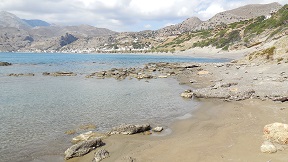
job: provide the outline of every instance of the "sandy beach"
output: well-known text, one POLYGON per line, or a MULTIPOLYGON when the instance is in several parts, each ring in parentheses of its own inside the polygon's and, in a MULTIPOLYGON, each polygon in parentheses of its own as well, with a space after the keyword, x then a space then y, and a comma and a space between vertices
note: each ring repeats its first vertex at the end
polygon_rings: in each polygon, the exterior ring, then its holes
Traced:
MULTIPOLYGON (((149 161, 158 162, 177 161, 181 162, 196 161, 252 161, 256 162, 271 161, 287 161, 287 150, 281 151, 274 154, 265 154, 260 152, 260 147, 262 142, 263 128, 266 124, 276 122, 287 122, 287 103, 274 102, 270 101, 249 100, 237 102, 225 102, 221 101, 205 100, 201 106, 194 112, 191 118, 183 120, 177 120, 171 127, 172 133, 164 137, 143 135, 139 134, 130 136, 116 135, 103 140, 107 144, 100 149, 104 149, 109 150, 110 154, 109 158, 102 160, 105 162, 110 162, 117 161, 121 162, 129 161, 129 157, 138 161, 149 161)), ((75 158, 68 161, 70 162, 88 162, 92 161, 94 154, 98 149, 80 158, 75 158)))

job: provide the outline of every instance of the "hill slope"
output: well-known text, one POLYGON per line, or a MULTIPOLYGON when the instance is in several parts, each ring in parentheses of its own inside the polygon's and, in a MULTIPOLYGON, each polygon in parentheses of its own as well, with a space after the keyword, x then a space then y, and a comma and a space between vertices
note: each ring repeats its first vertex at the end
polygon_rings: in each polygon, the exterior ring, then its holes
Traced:
POLYGON ((27 23, 19 18, 15 15, 8 12, 2 11, 0 13, 0 27, 12 27, 20 29, 29 29, 33 26, 31 26, 27 23))
POLYGON ((50 26, 50 24, 49 23, 42 20, 35 20, 37 19, 33 20, 31 20, 21 19, 28 24, 33 27, 42 26, 50 26))

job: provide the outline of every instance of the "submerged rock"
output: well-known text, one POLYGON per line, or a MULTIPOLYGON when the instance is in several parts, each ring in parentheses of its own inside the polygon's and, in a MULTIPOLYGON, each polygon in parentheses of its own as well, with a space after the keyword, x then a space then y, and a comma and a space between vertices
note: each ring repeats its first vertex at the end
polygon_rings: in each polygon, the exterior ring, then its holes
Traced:
POLYGON ((100 133, 90 131, 85 133, 84 133, 77 136, 73 138, 71 142, 74 143, 78 143, 78 142, 90 140, 96 138, 103 138, 107 136, 107 135, 100 133))
POLYGON ((98 147, 103 146, 104 144, 100 138, 96 138, 91 140, 81 142, 72 146, 65 151, 65 159, 67 160, 75 157, 79 157, 84 155, 97 148, 98 147))
POLYGON ((54 72, 56 73, 43 72, 42 75, 47 76, 75 76, 78 75, 72 72, 54 72))
POLYGON ((104 159, 109 157, 109 152, 107 150, 103 149, 98 151, 95 153, 95 154, 93 162, 99 162, 103 160, 104 159))
POLYGON ((138 133, 144 132, 151 129, 150 125, 148 124, 136 125, 128 124, 125 124, 121 125, 117 127, 111 128, 113 129, 109 132, 107 133, 111 135, 116 134, 130 135, 138 133))
POLYGON ((11 74, 8 74, 8 76, 13 76, 17 77, 22 76, 35 76, 35 74, 31 73, 24 73, 26 74, 22 73, 17 74, 13 73, 9 73, 11 74))

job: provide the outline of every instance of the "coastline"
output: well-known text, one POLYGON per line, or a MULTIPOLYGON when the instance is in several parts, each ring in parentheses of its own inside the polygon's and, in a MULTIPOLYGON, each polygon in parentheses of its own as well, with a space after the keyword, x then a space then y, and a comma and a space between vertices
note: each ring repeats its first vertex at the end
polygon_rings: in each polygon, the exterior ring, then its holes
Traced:
MULTIPOLYGON (((51 52, 57 54, 57 53, 68 54, 91 54, 95 55, 100 54, 104 54, 102 55, 108 54, 123 55, 121 54, 128 55, 138 55, 165 56, 190 57, 201 58, 205 58, 224 59, 238 59, 244 57, 245 55, 253 52, 258 50, 260 50, 253 47, 252 48, 239 50, 225 51, 221 49, 218 49, 214 47, 205 47, 201 48, 199 47, 195 47, 197 48, 193 48, 186 51, 179 51, 171 53, 172 52, 167 52, 163 53, 159 52, 153 52, 155 53, 150 52, 144 53, 146 52, 139 53, 135 52, 131 53, 120 52, 114 53, 74 53, 62 51, 60 52, 51 52)), ((22 51, 24 52, 11 52, 14 53, 33 53, 38 54, 38 52, 27 52, 22 51)), ((39 54, 42 53, 41 51, 39 54)), ((50 52, 46 52, 49 53, 51 53, 50 52)), ((6 53, 8 52, 3 52, 6 53)))
POLYGON ((285 90, 282 89, 288 84, 284 81, 270 78, 282 77, 280 73, 287 72, 286 63, 282 66, 275 64, 264 65, 230 64, 207 64, 197 64, 201 66, 191 73, 185 73, 177 78, 179 83, 188 85, 197 89, 208 87, 208 92, 216 88, 218 95, 210 94, 212 99, 199 99, 202 104, 192 113, 192 117, 182 120, 177 120, 170 126, 172 133, 163 137, 138 134, 130 136, 118 135, 109 137, 103 140, 106 145, 82 157, 71 159, 66 162, 89 162, 93 160, 94 153, 100 149, 107 149, 110 153, 110 157, 102 161, 107 162, 114 162, 149 161, 153 162, 180 161, 186 162, 191 161, 253 161, 257 162, 270 161, 285 161, 288 150, 279 151, 273 154, 265 154, 260 151, 260 147, 263 141, 263 126, 276 122, 281 122, 286 123, 287 119, 288 103, 272 101, 267 94, 273 95, 276 91, 285 95, 285 90), (231 100, 223 100, 222 93, 226 91, 235 93, 231 100), (256 89, 255 95, 242 98, 248 88, 256 89), (236 87, 229 85, 228 88, 221 85, 216 87, 217 83, 224 83, 237 82, 236 87), (207 74, 198 74, 199 70, 205 71, 206 69, 207 74), (191 83, 191 79, 196 79, 196 83, 191 83), (250 77, 252 76, 257 77, 257 79, 250 77), (272 70, 278 68, 279 71, 272 70), (272 84, 276 87, 271 86, 272 84))
MULTIPOLYGON (((272 102, 270 97, 276 96, 280 93, 287 94, 284 87, 287 87, 287 64, 256 64, 236 62, 231 63, 154 63, 145 65, 144 69, 139 69, 143 75, 140 79, 149 80, 143 76, 148 72, 154 71, 166 73, 166 77, 174 76, 172 77, 178 80, 179 84, 184 84, 198 90, 204 89, 208 87, 204 93, 212 91, 221 92, 217 95, 211 94, 203 98, 217 98, 215 99, 199 99, 202 104, 192 113, 192 117, 182 120, 177 120, 169 126, 173 133, 163 136, 163 133, 151 136, 140 134, 130 136, 116 135, 103 139, 105 145, 82 157, 69 160, 67 162, 87 161, 91 162, 95 152, 101 149, 107 149, 110 153, 110 157, 102 161, 130 161, 134 159, 138 161, 216 161, 248 161, 271 161, 269 160, 284 161, 287 151, 280 151, 275 154, 265 154, 261 153, 260 148, 262 142, 263 128, 265 125, 275 122, 286 122, 286 118, 288 103, 272 102), (254 96, 242 99, 241 94, 250 88, 252 88, 256 91, 254 96), (222 96, 226 91, 231 92, 232 98, 224 101, 222 96), (270 92, 272 96, 267 96, 270 92)), ((88 78, 98 78, 103 79, 108 76, 103 71, 90 74, 88 78)), ((128 72, 119 76, 120 80, 124 78, 133 76, 133 70, 124 71, 128 72)), ((58 155, 54 161, 61 160, 58 155)), ((149 73, 148 77, 157 78, 149 73)), ((48 155, 47 161, 51 161, 48 155)))
POLYGON ((265 154, 261 153, 260 148, 262 141, 262 128, 268 123, 272 123, 276 121, 285 123, 286 119, 287 109, 283 110, 279 109, 288 107, 288 103, 277 103, 270 101, 249 100, 233 102, 227 102, 212 100, 203 100, 203 104, 194 111, 191 118, 183 120, 178 120, 171 125, 172 133, 163 137, 151 136, 147 136, 139 134, 130 136, 116 135, 110 137, 104 140, 106 145, 82 157, 69 160, 66 162, 91 162, 96 151, 103 148, 109 150, 110 154, 109 158, 102 160, 105 162, 114 162, 112 161, 127 162, 130 158, 138 161, 156 161, 154 162, 177 161, 253 161, 258 162, 269 161, 285 161, 288 150, 281 151, 274 154, 265 154))

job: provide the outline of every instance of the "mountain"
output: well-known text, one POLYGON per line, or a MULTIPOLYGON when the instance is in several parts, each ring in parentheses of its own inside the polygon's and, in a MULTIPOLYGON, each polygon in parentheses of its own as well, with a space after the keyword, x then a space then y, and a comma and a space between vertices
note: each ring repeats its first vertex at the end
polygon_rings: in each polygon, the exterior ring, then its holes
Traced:
POLYGON ((159 36, 164 36, 177 35, 182 33, 191 31, 193 30, 203 22, 197 17, 192 17, 187 19, 181 23, 178 24, 165 27, 156 31, 159 36))
POLYGON ((21 19, 28 24, 33 27, 42 26, 50 26, 50 24, 49 23, 42 20, 36 20, 38 19, 31 20, 21 19))
POLYGON ((275 12, 281 8, 282 6, 278 3, 274 2, 276 3, 264 4, 253 4, 247 5, 234 9, 222 12, 217 14, 205 22, 195 28, 195 30, 208 29, 213 28, 219 25, 224 24, 228 24, 241 21, 247 20, 261 16, 266 16, 270 14, 270 13, 274 11, 275 12))
POLYGON ((184 51, 193 48, 210 46, 224 50, 243 49, 263 44, 275 39, 275 37, 281 37, 281 33, 286 30, 288 22, 286 14, 286 10, 287 6, 282 7, 277 3, 272 3, 268 4, 256 4, 248 5, 216 14, 210 19, 206 21, 202 21, 196 17, 189 18, 178 24, 165 27, 156 31, 149 30, 137 32, 123 32, 119 33, 103 28, 99 28, 87 25, 73 26, 56 26, 58 25, 42 26, 44 22, 36 21, 39 25, 33 24, 30 25, 16 16, 6 12, 1 12, 2 18, 0 22, 0 51, 57 52, 89 52, 93 53, 100 52, 167 52, 184 51))
POLYGON ((12 27, 20 29, 29 29, 33 27, 31 26, 27 23, 19 18, 15 15, 5 11, 1 11, 0 14, 0 27, 12 27))

